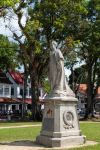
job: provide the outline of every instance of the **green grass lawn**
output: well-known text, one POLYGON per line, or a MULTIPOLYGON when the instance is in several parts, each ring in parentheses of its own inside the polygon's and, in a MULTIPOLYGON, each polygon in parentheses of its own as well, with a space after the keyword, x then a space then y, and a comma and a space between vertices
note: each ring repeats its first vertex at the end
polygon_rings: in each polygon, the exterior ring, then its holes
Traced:
POLYGON ((10 129, 12 128, 8 129, 0 129, 0 142, 9 142, 12 141, 10 142, 14 141, 27 140, 33 140, 31 141, 35 140, 35 137, 39 134, 40 130, 41 127, 28 127, 26 128, 14 128, 10 129))
POLYGON ((95 141, 100 142, 100 123, 81 123, 80 126, 81 129, 83 134, 86 135, 87 140, 95 141))
MULTIPOLYGON (((100 150, 100 144, 96 144, 98 145, 90 146, 85 146, 87 147, 83 146, 85 147, 76 148, 70 149, 73 150, 100 150)), ((69 150, 67 149, 66 149, 64 150, 69 150)))
MULTIPOLYGON (((0 129, 0 142, 9 142, 16 141, 27 140, 31 140, 31 141, 35 140, 36 136, 39 135, 39 134, 41 127, 28 127, 26 128, 16 128, 10 129, 12 128, 8 129, 0 129)), ((72 149, 73 150, 99 150, 100 148, 100 127, 100 123, 80 123, 80 127, 82 131, 82 134, 86 135, 87 139, 88 140, 95 141, 99 142, 99 144, 97 145, 84 147, 72 149)))

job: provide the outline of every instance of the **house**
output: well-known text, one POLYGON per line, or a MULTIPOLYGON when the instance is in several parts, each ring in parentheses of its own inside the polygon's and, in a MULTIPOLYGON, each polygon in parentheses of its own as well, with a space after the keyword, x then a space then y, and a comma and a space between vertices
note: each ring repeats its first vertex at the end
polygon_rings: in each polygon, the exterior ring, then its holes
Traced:
MULTIPOLYGON (((13 71, 11 71, 11 70, 7 72, 7 76, 12 83, 13 83, 11 89, 12 92, 11 93, 13 98, 22 98, 24 93, 23 94, 24 88, 24 74, 16 71, 17 72, 13 71)), ((27 85, 26 94, 26 98, 31 98, 30 90, 30 86, 28 82, 27 85)))
POLYGON ((24 74, 18 72, 12 71, 11 70, 7 72, 5 72, 1 70, 0 71, 0 113, 2 117, 2 114, 7 114, 9 112, 20 112, 21 114, 23 104, 23 102, 25 106, 25 110, 31 109, 31 101, 32 103, 30 90, 31 86, 30 88, 30 83, 27 84, 26 99, 23 99, 24 83, 24 79, 23 81, 24 75, 24 74))
MULTIPOLYGON (((16 72, 11 70, 9 70, 6 75, 7 75, 7 76, 12 83, 13 83, 11 87, 11 96, 12 98, 20 100, 22 103, 25 103, 26 110, 30 108, 31 106, 30 107, 32 99, 31 98, 31 86, 29 85, 31 85, 28 79, 27 82, 27 86, 26 93, 24 93, 24 79, 24 74, 17 71, 16 72), (25 97, 27 98, 23 99, 23 96, 24 94, 27 95, 25 97)), ((18 105, 17 106, 18 108, 18 105)))
POLYGON ((13 109, 13 105, 16 105, 20 103, 18 100, 12 98, 11 95, 11 91, 12 83, 6 75, 6 73, 1 70, 0 71, 0 117, 5 114, 6 116, 8 109, 10 111, 12 106, 13 109))
MULTIPOLYGON (((76 93, 76 97, 78 98, 78 108, 82 110, 85 110, 87 101, 87 85, 85 84, 81 84, 77 85, 78 87, 77 86, 78 89, 76 93)), ((97 90, 97 93, 95 97, 94 98, 94 108, 96 112, 100 112, 100 86, 97 90)))
POLYGON ((95 110, 100 113, 100 86, 97 90, 97 94, 95 98, 95 110))
POLYGON ((0 71, 0 97, 4 97, 2 98, 6 97, 11 98, 11 90, 12 82, 9 80, 4 72, 3 73, 1 69, 0 71))
POLYGON ((78 89, 76 95, 76 96, 78 99, 78 108, 82 110, 84 110, 86 107, 87 91, 87 85, 85 84, 76 85, 79 87, 77 87, 78 89))

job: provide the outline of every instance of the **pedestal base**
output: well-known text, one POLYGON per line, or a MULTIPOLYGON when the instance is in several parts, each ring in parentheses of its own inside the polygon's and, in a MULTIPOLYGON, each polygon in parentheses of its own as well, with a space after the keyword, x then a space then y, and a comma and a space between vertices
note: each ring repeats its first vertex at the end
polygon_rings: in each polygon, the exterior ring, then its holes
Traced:
POLYGON ((40 136, 37 137, 36 142, 39 144, 50 147, 61 147, 74 146, 81 145, 85 143, 85 136, 73 136, 58 138, 54 138, 40 135, 40 136))
POLYGON ((73 97, 53 97, 55 98, 51 98, 45 99, 45 104, 43 117, 42 128, 40 134, 36 139, 36 142, 45 146, 52 147, 57 147, 74 146, 80 145, 85 143, 85 136, 81 135, 81 132, 79 128, 79 125, 77 113, 77 99, 73 97))

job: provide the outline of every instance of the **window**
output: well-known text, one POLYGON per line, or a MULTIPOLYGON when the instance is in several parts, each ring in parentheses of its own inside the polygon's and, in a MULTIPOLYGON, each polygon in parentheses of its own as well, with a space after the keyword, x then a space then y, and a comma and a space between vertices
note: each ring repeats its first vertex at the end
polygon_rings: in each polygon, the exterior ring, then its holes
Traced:
POLYGON ((84 100, 81 100, 81 103, 85 103, 84 100))
POLYGON ((5 97, 8 96, 6 97, 10 96, 10 86, 8 85, 3 84, 1 85, 0 86, 0 95, 1 97, 5 97))
POLYGON ((29 96, 33 95, 32 94, 31 88, 29 88, 29 96))
POLYGON ((3 85, 0 85, 0 95, 3 95, 3 85))
POLYGON ((9 95, 9 86, 5 86, 4 91, 4 95, 9 95))
POLYGON ((26 96, 28 96, 28 88, 24 91, 26 96))
POLYGON ((11 90, 11 94, 13 97, 14 93, 14 88, 12 86, 11 90))
POLYGON ((20 95, 23 96, 23 89, 20 89, 20 95))

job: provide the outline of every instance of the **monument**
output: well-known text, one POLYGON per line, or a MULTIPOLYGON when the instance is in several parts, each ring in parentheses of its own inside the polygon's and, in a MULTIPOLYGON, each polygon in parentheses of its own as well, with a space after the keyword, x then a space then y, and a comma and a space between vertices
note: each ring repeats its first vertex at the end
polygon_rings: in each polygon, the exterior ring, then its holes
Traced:
POLYGON ((57 43, 54 41, 52 41, 50 46, 51 50, 50 55, 50 62, 49 67, 50 65, 49 72, 49 77, 51 88, 51 93, 45 97, 44 102, 44 111, 42 124, 42 128, 40 134, 36 139, 36 142, 42 145, 44 145, 50 147, 59 147, 76 146, 85 143, 85 136, 81 135, 81 131, 80 131, 77 113, 77 98, 76 100, 75 95, 73 92, 69 87, 66 80, 65 76, 64 65, 64 58, 61 51, 57 47, 57 43))

